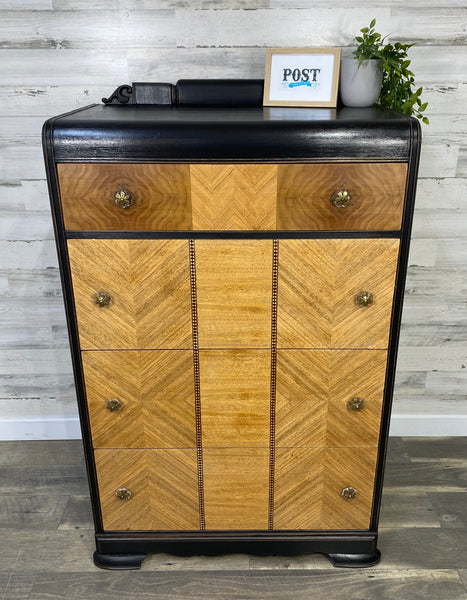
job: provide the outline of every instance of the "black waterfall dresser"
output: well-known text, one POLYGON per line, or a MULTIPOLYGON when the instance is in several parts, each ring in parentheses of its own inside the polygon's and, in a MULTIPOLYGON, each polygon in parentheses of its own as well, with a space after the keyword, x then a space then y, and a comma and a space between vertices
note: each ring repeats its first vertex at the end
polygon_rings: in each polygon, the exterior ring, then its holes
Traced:
POLYGON ((325 552, 336 566, 366 566, 378 563, 377 532, 420 144, 418 120, 376 108, 356 109, 263 108, 261 80, 183 80, 176 84, 135 84, 119 88, 108 100, 48 120, 42 131, 96 533, 95 563, 102 568, 137 569, 147 553, 161 551, 181 554, 230 552, 275 553, 325 552))

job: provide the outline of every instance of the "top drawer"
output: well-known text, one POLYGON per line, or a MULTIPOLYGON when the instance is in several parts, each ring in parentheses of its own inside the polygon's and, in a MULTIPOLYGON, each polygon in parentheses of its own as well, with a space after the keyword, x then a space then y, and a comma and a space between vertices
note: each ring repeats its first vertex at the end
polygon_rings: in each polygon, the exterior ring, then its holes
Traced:
POLYGON ((171 231, 207 230, 220 231, 249 230, 396 230, 400 228, 405 194, 407 167, 406 163, 333 163, 311 164, 180 164, 62 163, 58 165, 60 193, 65 226, 69 230, 148 230, 171 231))
POLYGON ((189 165, 177 164, 62 163, 58 165, 59 185, 65 228, 71 230, 182 230, 191 229, 191 207, 189 177, 189 165))

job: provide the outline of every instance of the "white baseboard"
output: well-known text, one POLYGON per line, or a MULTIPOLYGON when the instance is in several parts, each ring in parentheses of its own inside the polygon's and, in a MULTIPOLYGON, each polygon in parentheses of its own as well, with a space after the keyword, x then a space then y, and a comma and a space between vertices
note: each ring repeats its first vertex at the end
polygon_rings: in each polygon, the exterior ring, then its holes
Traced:
POLYGON ((389 435, 394 436, 414 437, 419 436, 424 437, 467 436, 467 414, 452 414, 448 415, 432 414, 392 414, 389 435))
POLYGON ((81 431, 78 417, 47 416, 45 417, 13 418, 0 418, 0 440, 6 441, 23 440, 43 440, 66 439, 81 439, 81 431))
MULTIPOLYGON (((0 418, 0 441, 25 440, 81 439, 81 431, 78 417, 48 416, 46 417, 14 418, 0 418)), ((393 414, 391 418, 390 435, 407 437, 424 436, 442 437, 447 436, 467 436, 467 414, 454 415, 418 414, 393 414)))

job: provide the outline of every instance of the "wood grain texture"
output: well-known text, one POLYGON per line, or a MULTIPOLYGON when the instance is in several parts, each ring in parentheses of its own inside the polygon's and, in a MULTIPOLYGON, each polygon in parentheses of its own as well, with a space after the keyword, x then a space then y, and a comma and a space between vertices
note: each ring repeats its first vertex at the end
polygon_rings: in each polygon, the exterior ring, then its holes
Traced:
MULTIPOLYGON (((395 567, 402 559, 391 561, 391 569, 374 567, 369 574, 363 575, 360 569, 350 569, 343 573, 330 570, 327 558, 309 554, 304 557, 271 557, 265 558, 251 557, 250 561, 256 561, 256 567, 245 570, 238 556, 223 558, 219 573, 210 567, 214 562, 212 557, 202 557, 197 570, 195 560, 186 563, 173 557, 153 555, 144 562, 151 560, 152 572, 142 572, 134 576, 124 572, 75 572, 71 569, 63 573, 57 573, 47 566, 39 572, 22 574, 15 572, 8 581, 7 594, 8 600, 36 600, 52 596, 56 600, 69 600, 74 594, 83 597, 88 593, 92 594, 93 600, 114 600, 116 587, 119 594, 138 600, 164 600, 181 597, 189 591, 191 600, 225 600, 227 588, 231 600, 255 600, 260 597, 266 600, 273 600, 279 597, 285 600, 309 600, 311 588, 315 597, 340 598, 350 593, 355 600, 365 600, 369 597, 376 597, 382 600, 406 600, 409 593, 412 600, 466 600, 465 584, 449 563, 445 570, 436 565, 428 569, 422 562, 421 556, 417 553, 419 568, 404 569, 395 567)), ((397 545, 414 535, 409 529, 404 536, 394 535, 390 548, 392 557, 397 555, 397 545)), ((411 550, 420 548, 420 542, 430 539, 430 529, 427 536, 415 535, 410 546, 411 550)), ((458 547, 463 545, 459 535, 456 541, 458 547)), ((466 578, 467 574, 465 570, 459 573, 466 578)), ((414 554, 406 552, 412 561, 414 554)))
POLYGON ((402 163, 348 164, 325 164, 300 164, 280 165, 278 169, 277 229, 328 230, 395 230, 400 229, 405 192, 407 165, 402 163), (351 197, 351 203, 346 208, 337 208, 330 201, 336 190, 347 190, 351 197))
POLYGON ((82 352, 88 410, 90 415, 93 444, 94 448, 196 448, 193 360, 191 351, 118 351, 82 352), (119 412, 111 412, 105 407, 108 398, 116 398, 123 404, 119 412))
POLYGON ((275 459, 275 478, 274 501, 273 528, 277 530, 284 529, 322 529, 323 468, 324 450, 316 448, 277 448, 275 459))
MULTIPOLYGON (((269 10, 256 10, 253 16, 248 16, 247 11, 207 10, 205 18, 197 12, 182 11, 180 24, 182 28, 177 39, 185 39, 185 46, 192 48, 197 46, 212 47, 250 47, 271 45, 271 35, 276 46, 305 46, 310 43, 310 31, 313 36, 313 43, 319 46, 329 46, 336 42, 332 30, 337 27, 339 22, 333 10, 334 4, 322 0, 315 5, 321 12, 320 28, 316 27, 315 14, 310 4, 304 0, 284 1, 274 0, 269 10), (276 32, 275 26, 278 22, 287 24, 286 28, 276 32), (220 33, 223 29, 227 30, 225 36, 220 33)), ((377 0, 374 9, 377 20, 385 23, 391 31, 399 30, 403 40, 414 40, 423 44, 432 45, 434 40, 427 34, 430 29, 440 34, 440 44, 448 43, 454 45, 456 39, 463 40, 459 26, 456 27, 455 20, 463 18, 459 5, 451 11, 441 11, 436 7, 421 9, 420 5, 413 8, 392 0, 390 5, 377 0), (419 20, 412 28, 409 21, 414 20, 416 14, 419 20), (392 4, 395 10, 389 10, 392 4)), ((353 39, 352 32, 357 30, 365 15, 365 9, 360 5, 355 5, 346 1, 339 5, 347 13, 348 25, 342 33, 340 45, 350 45, 353 39)))
POLYGON ((278 348, 387 348, 393 295, 393 291, 399 246, 398 240, 386 239, 363 239, 341 240, 281 240, 279 259, 278 323, 278 348), (361 308, 355 305, 355 296, 362 291, 369 291, 373 296, 373 305, 361 308))
POLYGON ((377 448, 330 448, 326 449, 306 448, 298 448, 288 449, 282 448, 277 450, 275 484, 274 529, 368 529, 373 498, 374 476, 377 448), (359 492, 353 500, 342 499, 341 490, 351 485, 359 492))
POLYGON ((236 529, 240 530, 257 529, 267 530, 268 524, 269 452, 267 448, 205 448, 203 452, 204 470, 205 514, 207 530, 226 529, 236 529))
POLYGON ((326 445, 327 415, 327 406, 329 395, 329 351, 277 350, 277 386, 275 440, 276 447, 317 447, 326 445))
POLYGON ((335 298, 332 340, 333 347, 342 348, 350 347, 359 348, 387 348, 394 289, 395 276, 399 252, 399 240, 376 239, 374 240, 339 240, 335 242, 336 252, 336 267, 334 285, 335 298), (362 308, 356 306, 354 300, 356 295, 363 290, 368 290, 373 296, 373 303, 370 307, 362 308))
MULTIPOLYGON (((61 518, 66 506, 68 498, 66 494, 55 496, 48 494, 35 494, 29 495, 24 493, 20 495, 8 494, 2 492, 0 495, 0 501, 2 506, 2 510, 0 514, 0 531, 4 532, 9 531, 26 531, 30 532, 36 530, 57 530, 60 524, 61 518)), ((1 533, 4 537, 9 534, 1 533)), ((6 489, 5 482, 2 487, 6 489)))
MULTIPOLYGON (((127 12, 124 16, 117 10, 108 10, 106 15, 94 10, 85 10, 90 7, 85 3, 70 10, 71 14, 66 19, 60 18, 61 11, 48 10, 34 11, 20 11, 18 16, 23 18, 15 18, 16 11, 5 11, 2 16, 5 20, 6 30, 10 33, 5 38, 4 47, 16 48, 18 47, 40 49, 55 48, 59 39, 65 48, 92 49, 105 47, 117 49, 126 43, 133 47, 145 47, 149 45, 162 47, 174 44, 175 34, 175 15, 173 11, 159 10, 127 12), (17 39, 22 40, 18 45, 17 39)), ((106 8, 113 8, 108 2, 106 8)))
POLYGON ((72 230, 191 230, 191 211, 189 166, 181 164, 113 164, 64 163, 58 165, 59 185, 65 228, 72 230), (133 204, 123 210, 114 203, 114 193, 123 189, 131 193, 133 204))
POLYGON ((332 346, 332 330, 334 297, 335 245, 334 240, 280 240, 279 246, 277 340, 278 348, 322 347, 326 348, 332 346))
POLYGON ((196 248, 199 342, 200 348, 270 348, 271 328, 272 264, 273 241, 267 240, 196 240, 196 248))
POLYGON ((269 443, 270 361, 270 350, 245 350, 200 350, 200 377, 202 428, 202 444, 204 449, 211 447, 267 447, 269 443))
POLYGON ((195 449, 117 449, 97 449, 95 455, 104 529, 110 530, 199 530, 198 492, 195 449), (133 496, 128 500, 121 500, 114 495, 117 488, 128 488, 133 496))
POLYGON ((277 165, 214 165, 195 165, 190 166, 191 185, 193 214, 193 229, 220 230, 268 230, 276 228, 276 191, 277 165))
POLYGON ((370 524, 377 454, 377 448, 330 448, 325 450, 325 464, 323 504, 323 528, 328 529, 368 529, 370 524), (341 496, 341 490, 350 486, 357 490, 357 496, 349 501, 341 496))
MULTIPOLYGON (((16 441, 0 442, 0 466, 7 466, 11 467, 18 466, 24 467, 35 466, 39 467, 46 466, 50 469, 57 465, 78 465, 83 462, 82 445, 81 440, 48 440, 47 442, 35 440, 28 440, 27 444, 23 441, 16 441)), ((31 482, 32 488, 35 484, 31 482)))
POLYGON ((80 341, 82 349, 190 349, 192 344, 191 321, 191 302, 189 268, 188 240, 100 240, 84 239, 80 240, 69 240, 68 247, 78 323, 80 341), (98 307, 94 301, 95 292, 108 291, 112 299, 109 307, 98 307))
MULTIPOLYGON (((75 394, 72 377, 70 375, 71 366, 68 352, 60 352, 49 349, 14 349, 10 347, 9 352, 0 352, 0 368, 2 373, 9 373, 8 379, 4 381, 0 391, 0 399, 5 400, 22 400, 20 405, 16 402, 16 416, 22 416, 31 415, 32 406, 39 396, 42 400, 40 415, 45 416, 49 410, 52 414, 58 409, 54 399, 57 394, 63 404, 63 409, 67 407, 68 414, 74 414, 75 394), (46 403, 46 398, 50 399, 50 404, 46 403)), ((15 411, 9 415, 7 406, 3 403, 2 412, 3 416, 15 416, 15 411)), ((5 338, 3 346, 8 347, 8 342, 5 338)), ((7 332, 3 329, 3 336, 7 337, 7 332)))
POLYGON ((322 350, 278 350, 277 386, 276 433, 276 447, 365 446, 378 446, 381 412, 386 371, 386 351, 322 350), (348 402, 355 397, 362 398, 365 403, 364 408, 357 412, 348 409, 348 402))
POLYGON ((386 350, 376 350, 356 351, 339 350, 329 352, 330 358, 330 368, 329 373, 330 391, 328 398, 327 431, 326 446, 372 446, 377 447, 379 438, 381 414, 386 373, 387 354, 386 350), (348 403, 354 397, 364 399, 364 406, 362 410, 356 411, 349 410, 348 403))

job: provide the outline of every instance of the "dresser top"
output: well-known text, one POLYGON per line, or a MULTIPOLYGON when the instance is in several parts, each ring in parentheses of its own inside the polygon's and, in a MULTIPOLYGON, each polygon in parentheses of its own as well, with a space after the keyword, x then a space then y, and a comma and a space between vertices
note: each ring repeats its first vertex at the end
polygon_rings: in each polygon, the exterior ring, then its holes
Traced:
POLYGON ((57 162, 80 161, 246 161, 369 160, 408 161, 414 137, 418 130, 416 119, 376 108, 342 108, 238 107, 124 105, 93 105, 50 119, 44 126, 44 136, 57 162))

